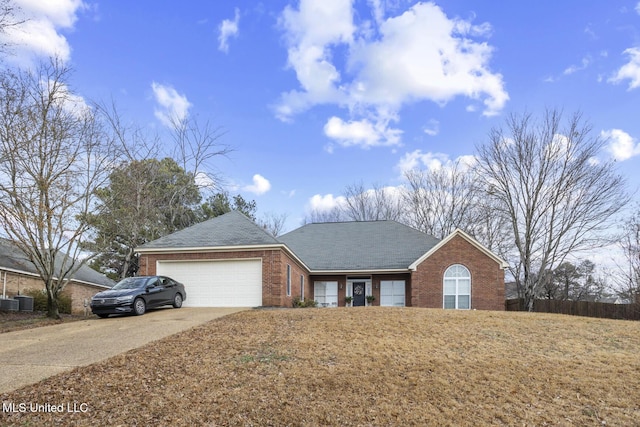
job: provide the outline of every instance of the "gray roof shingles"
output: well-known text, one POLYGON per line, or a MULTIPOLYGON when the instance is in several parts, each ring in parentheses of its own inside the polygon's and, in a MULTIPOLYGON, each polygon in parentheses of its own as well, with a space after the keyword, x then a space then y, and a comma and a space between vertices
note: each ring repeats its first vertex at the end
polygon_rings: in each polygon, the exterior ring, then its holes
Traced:
MULTIPOLYGON (((19 272, 34 274, 39 274, 33 264, 15 244, 9 240, 0 237, 0 269, 7 269, 19 272)), ((111 287, 116 283, 104 275, 94 270, 86 265, 82 265, 72 276, 72 280, 108 287, 111 287)), ((61 260, 56 259, 56 264, 59 265, 61 260)))
POLYGON ((317 223, 309 224, 280 236, 279 240, 288 246, 312 271, 341 271, 390 270, 405 269, 440 242, 436 238, 394 221, 370 221, 366 222, 317 223))
POLYGON ((276 239, 244 215, 235 211, 222 215, 150 242, 137 248, 144 250, 202 248, 284 244, 313 271, 343 271, 394 270, 407 269, 410 265, 438 243, 438 239, 394 221, 347 222, 335 223, 315 223, 306 225, 283 235, 276 239))
POLYGON ((236 211, 232 211, 225 214, 194 225, 185 229, 178 231, 142 245, 138 249, 197 248, 262 245, 275 245, 280 244, 277 240, 243 214, 236 211))

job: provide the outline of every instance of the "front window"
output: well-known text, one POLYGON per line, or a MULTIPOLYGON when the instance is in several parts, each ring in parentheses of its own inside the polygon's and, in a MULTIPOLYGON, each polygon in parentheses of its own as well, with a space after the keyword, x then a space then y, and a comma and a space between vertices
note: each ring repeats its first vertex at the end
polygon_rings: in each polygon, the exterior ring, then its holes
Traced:
POLYGON ((457 264, 451 266, 445 271, 444 278, 443 307, 446 309, 470 309, 471 293, 471 276, 469 270, 462 265, 457 264))
POLYGON ((337 307, 338 303, 338 282, 334 281, 326 282, 314 282, 314 298, 317 303, 319 307, 337 307))
POLYGON ((287 269, 286 286, 286 292, 287 296, 291 296, 291 266, 289 265, 287 265, 287 269))

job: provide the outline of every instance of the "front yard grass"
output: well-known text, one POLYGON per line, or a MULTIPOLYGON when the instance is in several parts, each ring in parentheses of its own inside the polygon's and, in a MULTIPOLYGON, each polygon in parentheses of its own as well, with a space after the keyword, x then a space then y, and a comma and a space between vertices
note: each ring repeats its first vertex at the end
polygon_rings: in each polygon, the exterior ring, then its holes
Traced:
POLYGON ((634 426, 640 422, 640 322, 623 321, 531 313, 432 310, 428 309, 363 307, 331 309, 254 310, 230 315, 85 368, 79 368, 13 392, 0 395, 3 404, 65 405, 65 412, 0 412, 0 425, 254 425, 258 426, 313 425, 452 425, 585 425, 634 426), (80 408, 84 411, 68 412, 67 408, 80 408))
MULTIPOLYGON (((45 312, 31 311, 33 312, 17 311, 4 311, 0 310, 0 334, 19 330, 28 329, 44 326, 53 325, 65 322, 87 319, 87 316, 81 315, 61 314, 62 319, 59 320, 47 318, 45 312)), ((90 312, 89 316, 95 317, 90 312)))

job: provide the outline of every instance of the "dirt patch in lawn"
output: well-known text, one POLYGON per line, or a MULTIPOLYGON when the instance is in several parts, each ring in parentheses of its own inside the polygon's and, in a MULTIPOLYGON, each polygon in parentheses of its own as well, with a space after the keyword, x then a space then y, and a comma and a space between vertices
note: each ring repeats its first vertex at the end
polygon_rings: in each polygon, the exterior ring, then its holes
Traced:
POLYGON ((542 314, 364 307, 332 309, 257 310, 233 314, 91 366, 61 374, 35 385, 0 396, 3 406, 0 425, 410 425, 635 425, 640 421, 640 323, 542 314))
POLYGON ((47 313, 34 311, 35 312, 15 311, 0 311, 0 334, 2 333, 45 326, 58 324, 73 321, 87 319, 87 316, 81 315, 61 314, 62 319, 58 320, 45 317, 47 313))

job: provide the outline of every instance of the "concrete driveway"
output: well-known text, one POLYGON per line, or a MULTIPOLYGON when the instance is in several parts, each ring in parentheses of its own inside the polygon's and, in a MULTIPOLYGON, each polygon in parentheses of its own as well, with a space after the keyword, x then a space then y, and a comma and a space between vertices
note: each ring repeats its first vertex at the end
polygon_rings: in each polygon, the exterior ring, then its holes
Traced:
POLYGON ((111 317, 107 319, 94 318, 62 324, 0 334, 0 393, 11 391, 40 381, 61 372, 81 366, 86 366, 162 338, 235 312, 246 310, 245 308, 184 308, 179 309, 165 308, 150 311, 142 316, 111 317))

